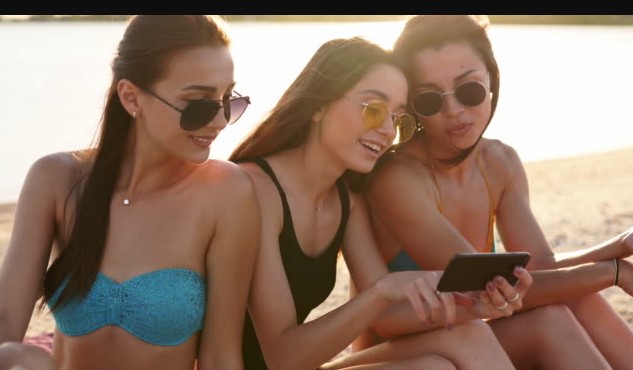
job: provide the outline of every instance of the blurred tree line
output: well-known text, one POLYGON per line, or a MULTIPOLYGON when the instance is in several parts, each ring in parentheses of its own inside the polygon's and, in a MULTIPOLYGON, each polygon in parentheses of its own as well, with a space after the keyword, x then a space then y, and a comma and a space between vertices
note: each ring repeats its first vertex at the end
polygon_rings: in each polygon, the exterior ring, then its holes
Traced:
MULTIPOLYGON (((565 24, 588 25, 633 25, 633 15, 488 15, 491 24, 565 24)), ((230 22, 242 21, 295 22, 324 22, 331 21, 335 22, 354 21, 394 21, 407 19, 407 15, 223 15, 225 19, 230 22)), ((125 21, 131 16, 127 15, 32 15, 18 19, 0 15, 0 21, 26 21, 43 22, 54 21, 58 22, 73 21, 87 21, 108 22, 125 21)))

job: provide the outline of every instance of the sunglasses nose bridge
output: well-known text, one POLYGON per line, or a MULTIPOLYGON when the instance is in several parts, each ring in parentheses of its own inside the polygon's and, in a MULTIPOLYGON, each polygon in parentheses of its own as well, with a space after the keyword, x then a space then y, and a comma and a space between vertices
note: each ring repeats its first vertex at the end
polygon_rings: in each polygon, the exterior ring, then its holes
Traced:
POLYGON ((225 117, 225 111, 223 106, 219 106, 215 111, 216 112, 212 112, 210 116, 211 116, 209 121, 204 124, 204 126, 209 126, 217 129, 220 130, 224 129, 227 125, 228 121, 225 117))
POLYGON ((207 122, 200 122, 198 128, 207 127, 211 127, 219 131, 223 130, 228 124, 228 120, 226 117, 226 113, 224 106, 225 105, 219 104, 218 105, 210 109, 207 120, 203 120, 207 122))
POLYGON ((231 100, 226 99, 219 103, 218 102, 217 110, 211 121, 208 123, 215 123, 220 116, 224 119, 220 123, 222 129, 229 125, 231 120, 232 112, 231 100))
POLYGON ((465 106, 460 100, 455 93, 455 91, 449 91, 441 94, 442 96, 442 103, 440 107, 440 110, 446 109, 448 113, 453 112, 461 110, 465 108, 465 106))

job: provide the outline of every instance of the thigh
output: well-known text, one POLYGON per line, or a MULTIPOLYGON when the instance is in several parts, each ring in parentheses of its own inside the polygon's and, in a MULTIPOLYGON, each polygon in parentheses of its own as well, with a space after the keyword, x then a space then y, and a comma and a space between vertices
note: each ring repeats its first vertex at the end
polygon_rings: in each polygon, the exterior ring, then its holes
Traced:
POLYGON ((357 365, 408 360, 430 355, 438 355, 448 360, 460 369, 480 370, 499 369, 514 369, 510 360, 497 340, 492 330, 486 323, 478 320, 454 326, 450 331, 443 328, 396 338, 351 354, 328 364, 335 367, 324 367, 328 369, 339 369, 357 365))
POLYGON ((619 369, 625 369, 633 366, 630 354, 633 347, 633 331, 631 327, 600 293, 595 293, 567 303, 567 305, 594 342, 596 346, 614 368, 619 369))
POLYGON ((354 366, 341 369, 339 370, 405 370, 418 369, 422 370, 426 369, 431 370, 457 370, 457 367, 448 360, 438 355, 426 355, 415 359, 399 361, 395 361, 384 363, 380 363, 354 366))
POLYGON ((489 321, 492 328, 498 339, 516 367, 520 369, 577 369, 581 368, 600 369, 610 369, 609 365, 593 343, 586 332, 568 308, 564 305, 548 305, 522 312, 516 313, 512 316, 489 321))

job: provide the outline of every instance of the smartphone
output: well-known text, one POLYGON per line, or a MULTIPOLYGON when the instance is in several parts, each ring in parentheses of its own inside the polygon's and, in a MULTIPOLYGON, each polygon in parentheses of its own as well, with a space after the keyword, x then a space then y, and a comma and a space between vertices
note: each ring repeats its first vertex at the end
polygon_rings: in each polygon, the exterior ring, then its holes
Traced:
POLYGON ((441 292, 460 292, 485 290, 486 283, 498 275, 502 276, 512 285, 516 284, 517 278, 513 275, 513 271, 516 266, 526 267, 531 255, 527 252, 509 252, 507 253, 462 253, 454 255, 441 277, 436 289, 441 292))

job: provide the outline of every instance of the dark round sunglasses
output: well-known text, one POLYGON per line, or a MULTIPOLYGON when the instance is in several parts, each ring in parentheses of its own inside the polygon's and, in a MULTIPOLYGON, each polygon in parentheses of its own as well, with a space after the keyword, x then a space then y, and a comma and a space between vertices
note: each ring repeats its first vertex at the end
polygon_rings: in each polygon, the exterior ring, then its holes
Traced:
POLYGON ((427 91, 421 92, 413 96, 411 100, 411 106, 415 113, 421 116, 431 116, 439 112, 443 106, 444 95, 454 94, 458 102, 465 106, 472 107, 481 104, 485 99, 487 93, 487 89, 483 83, 476 81, 471 81, 463 83, 456 87, 454 91, 445 92, 431 91, 427 91))
POLYGON ((165 104, 177 111, 181 113, 180 125, 183 130, 190 131, 196 130, 205 126, 211 122, 221 108, 223 108, 224 116, 228 125, 237 121, 243 114, 250 103, 250 97, 246 96, 242 96, 238 93, 234 91, 237 96, 223 99, 219 101, 204 99, 188 100, 185 109, 178 108, 148 89, 142 89, 165 104))

